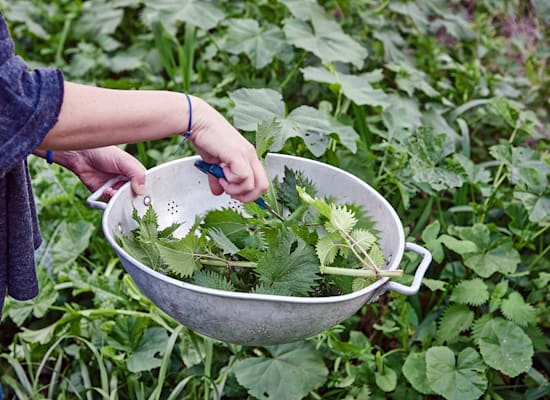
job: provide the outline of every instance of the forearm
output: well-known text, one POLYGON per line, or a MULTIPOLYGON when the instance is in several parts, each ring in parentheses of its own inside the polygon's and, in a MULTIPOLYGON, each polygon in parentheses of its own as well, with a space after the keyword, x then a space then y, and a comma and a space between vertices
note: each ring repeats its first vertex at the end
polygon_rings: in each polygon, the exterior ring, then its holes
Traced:
MULTIPOLYGON (((137 91, 104 89, 66 82, 64 98, 58 121, 40 145, 38 149, 67 150, 74 150, 99 147, 115 144, 131 143, 158 139, 185 132, 187 128, 189 113, 187 100, 183 94, 174 92, 141 90, 137 91)), ((192 96, 193 114, 200 114, 204 101, 192 96)))

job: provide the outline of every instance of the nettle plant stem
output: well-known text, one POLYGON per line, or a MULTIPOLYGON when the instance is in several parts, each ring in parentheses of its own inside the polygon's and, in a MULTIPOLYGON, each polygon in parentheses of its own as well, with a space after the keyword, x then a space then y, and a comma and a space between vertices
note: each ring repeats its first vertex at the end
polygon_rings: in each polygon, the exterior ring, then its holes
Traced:
POLYGON ((400 277, 404 274, 402 270, 380 270, 376 271, 368 269, 356 269, 333 267, 329 267, 325 266, 321 268, 321 273, 326 274, 335 275, 339 275, 357 277, 369 278, 376 277, 388 277, 392 278, 396 277, 400 277))

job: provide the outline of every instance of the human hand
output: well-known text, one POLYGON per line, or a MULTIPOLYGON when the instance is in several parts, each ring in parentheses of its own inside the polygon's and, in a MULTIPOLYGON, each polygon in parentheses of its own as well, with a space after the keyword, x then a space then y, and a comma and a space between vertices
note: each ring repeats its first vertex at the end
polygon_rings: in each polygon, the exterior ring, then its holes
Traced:
POLYGON ((218 195, 224 192, 242 202, 250 202, 256 200, 268 187, 268 181, 265 170, 257 156, 254 146, 249 142, 218 112, 204 101, 192 96, 193 108, 193 118, 191 140, 197 151, 206 162, 222 165, 226 179, 219 179, 212 176, 208 176, 210 187, 213 194, 218 195))
MULTIPOLYGON (((146 169, 140 162, 128 153, 115 146, 105 147, 85 150, 73 151, 64 151, 54 152, 54 161, 70 170, 77 175, 90 191, 94 192, 109 179, 118 176, 123 176, 131 179, 131 186, 134 193, 140 195, 144 194, 145 173, 146 169)), ((116 190, 125 182, 119 182, 111 187, 106 189, 103 194, 103 198, 107 200, 111 198, 116 192, 116 190)))

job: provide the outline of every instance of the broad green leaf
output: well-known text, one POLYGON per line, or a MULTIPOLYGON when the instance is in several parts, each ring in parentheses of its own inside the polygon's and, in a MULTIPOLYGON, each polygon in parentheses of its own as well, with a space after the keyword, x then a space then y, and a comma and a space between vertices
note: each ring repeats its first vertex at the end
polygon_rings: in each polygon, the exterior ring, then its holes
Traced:
POLYGON ((201 265, 197 260, 196 250, 198 245, 198 238, 191 232, 185 237, 177 241, 160 241, 155 243, 162 259, 166 264, 168 270, 181 277, 187 277, 192 275, 194 271, 200 269, 201 265))
POLYGON ((127 362, 128 370, 133 373, 144 371, 148 371, 160 367, 162 360, 156 355, 161 355, 166 348, 169 338, 166 330, 161 327, 149 327, 144 332, 136 346, 131 349, 131 353, 128 355, 127 362))
POLYGON ((312 107, 306 106, 300 106, 292 111, 288 116, 286 124, 283 122, 283 129, 280 136, 276 138, 273 150, 276 151, 280 150, 285 141, 289 138, 298 136, 302 138, 311 152, 318 157, 325 153, 328 147, 329 135, 334 132, 338 137, 341 143, 353 153, 356 152, 359 136, 353 127, 344 124, 324 113, 312 107))
POLYGON ((440 95, 427 81, 428 78, 426 74, 419 70, 405 63, 393 63, 386 65, 388 69, 396 73, 395 81, 400 89, 404 91, 410 96, 412 96, 415 90, 419 90, 429 97, 434 97, 440 95))
POLYGON ((82 14, 75 26, 75 32, 78 36, 87 35, 90 37, 101 35, 109 35, 113 34, 122 21, 124 11, 103 0, 93 0, 82 4, 82 14))
MULTIPOLYGON (((81 254, 86 250, 89 244, 91 235, 94 230, 94 226, 90 222, 84 221, 70 222, 62 221, 57 230, 57 235, 52 236, 48 245, 47 253, 42 256, 49 260, 56 272, 70 266, 77 258, 81 254)), ((41 259, 40 265, 47 265, 41 259)))
POLYGON ((356 143, 359 137, 355 130, 350 126, 341 123, 330 116, 310 106, 301 106, 293 110, 289 115, 285 117, 285 106, 280 94, 272 89, 240 89, 229 94, 236 107, 232 110, 235 126, 240 129, 252 131, 256 129, 259 122, 270 121, 276 118, 281 123, 281 131, 275 138, 271 150, 278 151, 282 148, 287 139, 294 137, 302 138, 310 151, 316 156, 320 156, 327 150, 331 133, 336 133, 342 144, 352 151, 356 152, 356 143))
POLYGON ((288 7, 293 16, 301 20, 307 21, 306 20, 322 18, 326 18, 326 13, 323 7, 318 4, 319 3, 300 0, 281 0, 279 1, 288 7))
POLYGON ((270 121, 276 118, 282 121, 286 115, 284 102, 280 93, 272 89, 262 88, 264 89, 250 89, 242 88, 229 93, 231 100, 235 103, 235 107, 231 111, 235 126, 240 129, 251 131, 256 130, 258 123, 265 121, 270 121))
POLYGON ((529 324, 535 324, 536 316, 535 308, 524 300, 520 293, 514 291, 502 302, 501 307, 502 312, 505 317, 519 325, 525 327, 529 324))
POLYGON ((266 347, 271 356, 250 357, 236 362, 232 369, 238 382, 249 390, 251 395, 261 400, 281 399, 290 400, 299 400, 305 397, 309 392, 322 385, 326 380, 328 373, 321 354, 310 344, 306 342, 297 342, 288 344, 266 347))
POLYGON ((538 224, 546 226, 550 224, 550 195, 535 195, 530 193, 522 192, 514 192, 514 198, 520 200, 529 213, 529 220, 538 224))
POLYGON ((449 344, 454 343, 458 340, 460 333, 468 330, 471 326, 474 319, 474 313, 466 305, 460 304, 453 304, 447 308, 439 322, 439 326, 437 332, 437 337, 438 343, 443 343, 445 342, 449 344))
POLYGON ((430 387, 436 393, 443 396, 446 400, 474 400, 479 398, 485 391, 487 387, 487 379, 484 372, 486 368, 477 352, 472 348, 466 348, 460 352, 457 360, 451 349, 447 347, 440 347, 436 346, 427 350, 426 355, 426 373, 430 387))
POLYGON ((54 282, 48 274, 48 270, 40 267, 36 269, 39 286, 39 293, 34 299, 23 301, 19 301, 8 297, 3 311, 8 315, 16 325, 21 326, 24 322, 31 314, 37 318, 42 318, 47 312, 50 306, 52 306, 56 301, 58 297, 58 293, 54 287, 54 282))
POLYGON ((321 59, 324 63, 337 62, 347 62, 351 63, 358 68, 362 68, 364 61, 368 54, 366 48, 357 42, 343 31, 341 25, 335 21, 319 18, 312 19, 312 27, 307 22, 291 18, 284 20, 284 32, 289 42, 295 46, 311 52, 321 59))
POLYGON ((376 384, 382 391, 386 392, 390 392, 396 389, 397 381, 397 375, 395 371, 387 366, 384 366, 384 370, 382 373, 378 371, 375 372, 375 380, 376 384))
POLYGON ((410 353, 407 357, 403 366, 402 371, 406 378, 416 391, 426 395, 433 394, 427 379, 426 370, 426 356, 425 352, 415 353, 410 353))
POLYGON ((301 239, 289 231, 283 230, 279 236, 276 243, 259 259, 255 270, 261 283, 276 288, 280 288, 285 292, 300 296, 306 296, 311 289, 311 287, 319 277, 317 273, 319 270, 319 263, 314 250, 301 239))
POLYGON ((477 246, 474 242, 467 240, 460 240, 448 235, 441 235, 439 239, 441 243, 442 243, 448 248, 456 253, 461 255, 478 252, 479 250, 477 246))
POLYGON ((479 306, 485 303, 489 298, 489 293, 486 284, 479 277, 474 279, 461 281, 453 290, 450 300, 458 303, 471 305, 474 306, 479 306))
POLYGON ((381 106, 383 108, 389 105, 389 97, 380 89, 374 89, 369 83, 378 81, 381 75, 379 70, 377 70, 359 75, 351 75, 334 71, 330 71, 324 68, 318 67, 306 67, 301 70, 305 80, 327 83, 331 85, 339 84, 344 95, 359 105, 381 106))
POLYGON ((276 57, 280 54, 291 51, 290 47, 287 42, 281 29, 274 25, 266 23, 261 27, 256 20, 250 19, 231 19, 226 22, 229 27, 227 34, 227 39, 225 43, 224 50, 233 54, 239 54, 243 53, 251 60, 253 65, 259 69, 269 64, 276 57))
POLYGON ((515 272, 517 267, 521 260, 518 252, 514 249, 512 241, 508 241, 495 248, 489 250, 483 253, 468 255, 464 255, 464 264, 483 278, 487 278, 497 271, 503 274, 511 274, 515 272))
POLYGON ((427 226, 424 230, 422 234, 422 239, 436 262, 441 263, 444 258, 444 250, 442 246, 441 241, 438 237, 441 226, 438 219, 427 226))
POLYGON ((199 27, 206 31, 216 26, 225 16, 223 10, 217 6, 215 2, 204 0, 205 1, 183 0, 143 0, 144 8, 141 15, 143 21, 150 26, 156 22, 161 22, 169 33, 173 35, 176 33, 179 23, 183 22, 191 24, 199 27))
POLYGON ((478 344, 481 353, 486 364, 495 369, 511 377, 515 377, 520 374, 528 371, 532 365, 532 357, 534 353, 532 342, 522 329, 512 322, 496 317, 498 318, 491 318, 481 319, 475 323, 473 331, 475 340, 478 344))
POLYGON ((442 291, 446 291, 446 290, 448 283, 444 281, 427 278, 422 279, 422 284, 429 288, 431 291, 435 291, 439 290, 442 291))
POLYGON ((384 47, 384 60, 386 63, 399 62, 408 62, 408 58, 405 54, 401 49, 406 43, 402 36, 401 36, 397 30, 375 30, 373 33, 373 37, 378 40, 382 42, 384 47))

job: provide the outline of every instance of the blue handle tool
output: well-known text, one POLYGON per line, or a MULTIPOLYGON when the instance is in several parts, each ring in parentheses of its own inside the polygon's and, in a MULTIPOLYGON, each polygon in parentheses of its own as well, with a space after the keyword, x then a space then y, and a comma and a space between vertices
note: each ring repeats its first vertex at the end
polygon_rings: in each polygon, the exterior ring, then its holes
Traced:
MULTIPOLYGON (((198 169, 207 174, 209 174, 217 178, 224 178, 225 180, 225 175, 223 169, 220 165, 208 163, 204 161, 199 159, 200 160, 196 160, 194 164, 198 169)), ((285 220, 269 206, 262 197, 260 197, 254 201, 260 208, 269 211, 283 222, 285 220)))

